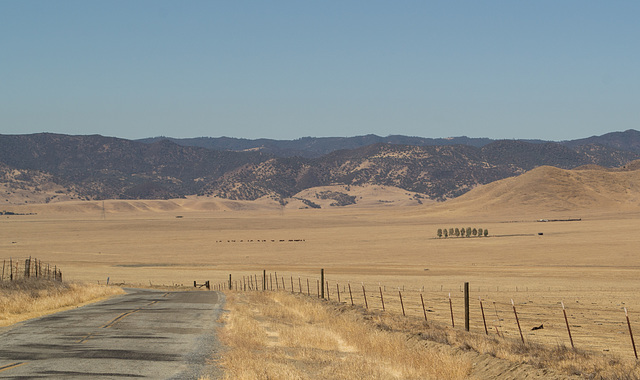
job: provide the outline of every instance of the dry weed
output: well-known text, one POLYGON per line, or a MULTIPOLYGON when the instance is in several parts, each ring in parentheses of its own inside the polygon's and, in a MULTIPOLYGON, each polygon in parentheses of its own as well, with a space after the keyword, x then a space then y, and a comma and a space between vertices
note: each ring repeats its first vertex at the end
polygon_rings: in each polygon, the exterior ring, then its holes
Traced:
POLYGON ((316 300, 279 293, 232 293, 227 296, 227 307, 229 311, 220 335, 223 342, 230 348, 220 363, 226 371, 226 378, 231 379, 441 379, 459 379, 468 377, 471 367, 470 361, 428 348, 414 340, 408 340, 404 333, 380 330, 371 325, 364 323, 361 315, 335 310, 316 300))
POLYGON ((117 294, 123 294, 123 290, 117 287, 109 287, 92 284, 70 283, 37 279, 24 279, 20 280, 0 282, 0 326, 6 326, 20 321, 63 310, 63 309, 98 300, 117 294))
POLYGON ((536 368, 542 368, 551 369, 557 373, 569 376, 574 375, 589 379, 640 379, 640 367, 631 363, 622 361, 614 357, 597 353, 574 349, 561 345, 552 348, 541 344, 530 343, 522 344, 519 340, 502 338, 458 330, 431 323, 427 324, 415 318, 406 318, 395 314, 374 312, 360 311, 379 328, 388 331, 404 331, 419 340, 426 340, 446 344, 464 351, 472 351, 517 363, 526 363, 536 368))
POLYGON ((229 293, 227 305, 230 311, 221 332, 222 340, 231 348, 220 363, 226 371, 226 379, 425 379, 436 378, 459 379, 473 377, 490 378, 499 373, 490 371, 479 373, 472 369, 472 362, 488 357, 510 365, 518 371, 514 376, 540 369, 543 378, 564 378, 575 376, 591 379, 640 379, 640 368, 605 355, 576 350, 559 345, 551 349, 543 345, 527 343, 523 345, 520 341, 458 330, 432 323, 428 324, 417 318, 376 311, 282 293, 229 293))

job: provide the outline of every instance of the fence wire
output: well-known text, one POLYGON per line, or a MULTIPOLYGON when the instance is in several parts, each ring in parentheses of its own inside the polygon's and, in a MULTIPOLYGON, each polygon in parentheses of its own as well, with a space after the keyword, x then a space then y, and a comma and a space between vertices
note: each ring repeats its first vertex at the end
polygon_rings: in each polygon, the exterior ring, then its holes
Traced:
MULTIPOLYGON (((497 288, 485 287, 485 291, 478 287, 475 299, 470 296, 469 315, 470 330, 511 339, 521 339, 520 331, 525 342, 543 344, 551 347, 560 346, 570 346, 569 331, 576 349, 613 354, 621 358, 633 358, 633 350, 629 327, 625 318, 624 303, 599 304, 595 303, 585 304, 577 300, 562 299, 563 291, 548 291, 535 302, 528 300, 528 289, 514 288, 515 292, 497 288), (565 323, 562 304, 563 300, 566 308, 567 319, 565 323)), ((241 276, 231 276, 231 285, 228 280, 214 285, 213 290, 258 291, 283 291, 321 298, 323 290, 325 299, 374 310, 405 315, 409 317, 426 318, 428 322, 451 326, 457 329, 464 329, 464 297, 461 284, 459 288, 393 286, 371 281, 338 281, 327 275, 321 285, 321 276, 286 272, 265 272, 241 276)), ((640 325, 640 310, 630 310, 630 325, 640 325)))
POLYGON ((0 275, 0 281, 14 281, 31 278, 38 279, 47 279, 57 281, 62 281, 62 273, 61 269, 54 265, 42 261, 36 258, 15 258, 3 259, 2 272, 0 275))

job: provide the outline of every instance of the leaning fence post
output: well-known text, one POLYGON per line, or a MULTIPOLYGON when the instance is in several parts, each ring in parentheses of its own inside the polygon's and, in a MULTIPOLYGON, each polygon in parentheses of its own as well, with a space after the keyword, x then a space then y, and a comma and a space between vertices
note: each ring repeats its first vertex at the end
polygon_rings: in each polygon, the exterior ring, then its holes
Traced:
POLYGON ((629 330, 633 348, 634 349, 634 353, 636 360, 638 360, 638 356, 635 344, 631 326, 628 314, 627 308, 625 307, 624 309, 627 322, 629 330))
POLYGON ((452 326, 454 329, 455 327, 454 319, 453 310, 451 297, 451 293, 449 293, 449 298, 450 310, 452 326))
POLYGON ((299 276, 299 294, 303 293, 302 292, 301 282, 301 278, 299 276))
POLYGON ((338 283, 336 284, 337 288, 337 292, 338 302, 341 303, 340 294, 339 288, 339 284, 338 283))
POLYGON ((384 302, 382 289, 381 286, 379 286, 381 301, 382 306, 383 310, 384 312, 385 310, 385 306, 384 302))
POLYGON ((400 289, 399 290, 399 296, 402 310, 403 316, 407 316, 405 314, 405 311, 403 303, 402 295, 400 289))
POLYGON ((364 283, 362 283, 363 295, 364 296, 365 308, 368 309, 368 304, 366 294, 364 283))
POLYGON ((352 298, 352 293, 350 285, 350 283, 348 283, 349 295, 350 295, 351 305, 354 306, 353 297, 352 298))
POLYGON ((566 324, 570 341, 572 348, 575 349, 574 344, 571 333, 566 312, 564 303, 561 301, 564 317, 566 324))
POLYGON ((420 295, 422 306, 424 316, 425 320, 426 323, 427 321, 427 316, 425 307, 422 293, 420 293, 420 295))
POLYGON ((483 321, 485 331, 486 335, 488 335, 488 331, 486 323, 485 314, 484 312, 482 300, 480 296, 479 297, 479 303, 480 301, 481 310, 483 321))
POLYGON ((308 278, 306 279, 307 285, 307 290, 308 292, 307 291, 308 294, 306 295, 310 296, 310 289, 309 280, 308 278))
POLYGON ((327 300, 330 300, 329 287, 329 283, 330 282, 326 281, 326 290, 327 300))
POLYGON ((521 338, 523 345, 524 343, 524 339, 519 321, 515 305, 515 304, 512 298, 511 301, 514 313, 519 331, 521 338))

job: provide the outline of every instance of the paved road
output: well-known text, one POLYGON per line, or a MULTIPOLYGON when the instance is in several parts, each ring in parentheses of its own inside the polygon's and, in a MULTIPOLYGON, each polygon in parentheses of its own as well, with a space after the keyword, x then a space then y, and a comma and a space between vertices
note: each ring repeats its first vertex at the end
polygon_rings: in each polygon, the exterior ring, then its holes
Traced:
POLYGON ((220 373, 211 360, 220 349, 215 333, 217 322, 221 309, 220 294, 216 292, 199 291, 183 292, 167 292, 137 289, 128 289, 128 294, 102 302, 28 321, 0 331, 0 379, 37 379, 41 378, 102 379, 135 378, 168 379, 196 379, 203 374, 216 378, 220 373))

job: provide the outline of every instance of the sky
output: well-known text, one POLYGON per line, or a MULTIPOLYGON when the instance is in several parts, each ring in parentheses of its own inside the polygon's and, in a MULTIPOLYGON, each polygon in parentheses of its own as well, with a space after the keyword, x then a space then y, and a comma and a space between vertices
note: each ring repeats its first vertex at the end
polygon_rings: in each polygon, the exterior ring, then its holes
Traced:
POLYGON ((98 134, 132 139, 156 136, 179 137, 220 137, 291 139, 310 136, 403 135, 430 137, 461 136, 499 138, 564 140, 640 128, 640 2, 575 0, 497 1, 346 1, 216 1, 113 0, 103 1, 0 0, 0 135, 46 132, 69 134, 98 134))

